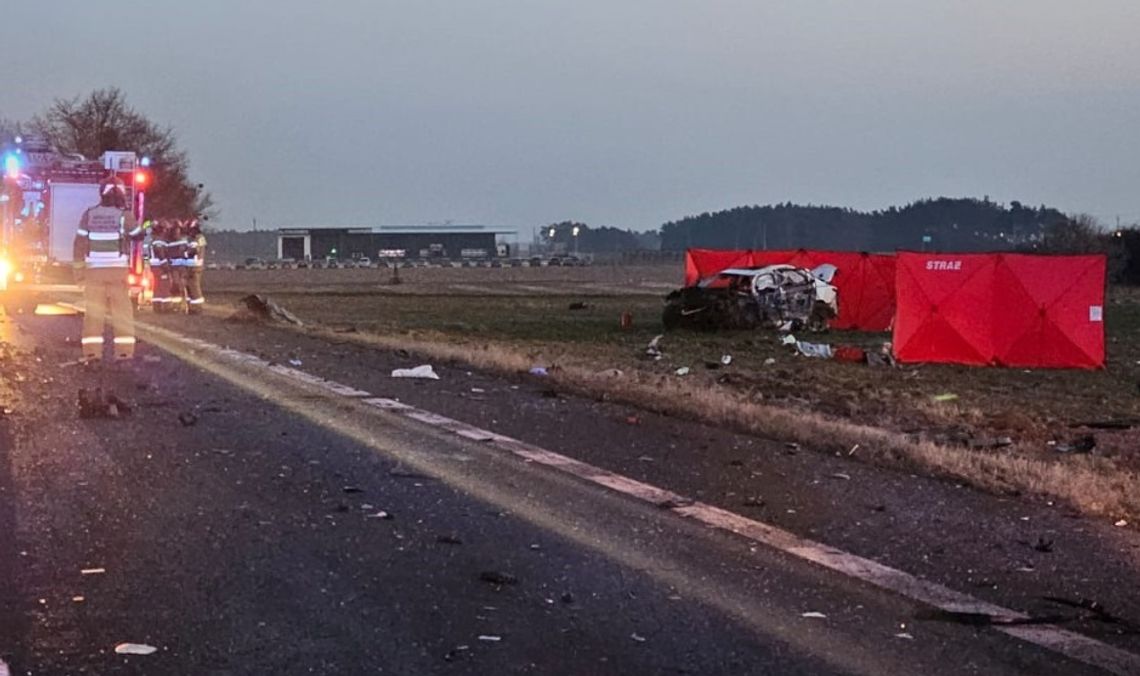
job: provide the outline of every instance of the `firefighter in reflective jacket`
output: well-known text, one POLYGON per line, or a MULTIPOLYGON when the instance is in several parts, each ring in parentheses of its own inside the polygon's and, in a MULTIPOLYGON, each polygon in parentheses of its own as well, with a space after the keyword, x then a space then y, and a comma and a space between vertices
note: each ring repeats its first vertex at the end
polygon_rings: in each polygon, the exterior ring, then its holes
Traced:
POLYGON ((187 255, 189 248, 189 243, 186 232, 181 221, 172 221, 166 248, 166 257, 169 263, 170 285, 170 292, 168 296, 170 311, 178 313, 183 312, 186 288, 187 255))
POLYGON ((205 301, 202 289, 202 281, 207 240, 201 230, 198 219, 193 219, 189 225, 187 235, 188 245, 187 250, 186 285, 188 300, 188 310, 190 314, 201 314, 205 301))
POLYGON ((150 262, 155 284, 152 306, 156 313, 165 313, 170 309, 171 277, 169 262, 167 258, 167 247, 169 235, 169 221, 161 220, 156 223, 152 229, 151 254, 150 262))
POLYGON ((84 284, 84 294, 86 307, 81 340, 84 361, 99 361, 103 356, 105 324, 109 313, 113 337, 115 359, 131 359, 134 355, 136 339, 128 276, 130 241, 142 238, 143 232, 126 203, 126 191, 123 182, 117 178, 110 178, 101 185, 100 204, 85 211, 77 228, 73 251, 78 281, 84 284))

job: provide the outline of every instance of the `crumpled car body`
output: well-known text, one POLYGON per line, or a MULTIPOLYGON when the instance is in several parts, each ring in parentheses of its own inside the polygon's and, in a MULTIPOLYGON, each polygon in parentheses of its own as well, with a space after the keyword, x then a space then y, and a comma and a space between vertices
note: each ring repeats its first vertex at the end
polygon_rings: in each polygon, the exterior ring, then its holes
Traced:
POLYGON ((753 268, 732 268, 703 279, 697 285, 672 291, 666 298, 663 320, 666 329, 687 327, 707 330, 768 328, 786 330, 826 330, 828 321, 838 315, 838 291, 830 282, 836 272, 835 266, 823 265, 813 270, 784 264, 753 268))

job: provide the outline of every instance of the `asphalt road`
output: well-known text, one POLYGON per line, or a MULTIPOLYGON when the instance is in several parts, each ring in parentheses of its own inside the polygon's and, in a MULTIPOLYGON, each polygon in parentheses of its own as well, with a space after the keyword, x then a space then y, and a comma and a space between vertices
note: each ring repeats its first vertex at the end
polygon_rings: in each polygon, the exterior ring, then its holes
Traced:
MULTIPOLYGON (((14 674, 960 674, 1100 674, 1087 663, 981 626, 934 620, 923 605, 733 534, 708 528, 662 508, 351 399, 333 396, 262 369, 237 367, 211 353, 159 339, 143 345, 133 366, 92 368, 69 365, 79 353, 77 317, 17 317, 0 322, 0 548, 0 657, 14 674), (116 418, 80 418, 78 390, 112 391, 129 411, 116 418), (157 652, 143 656, 115 654, 122 642, 153 646, 157 652)), ((1136 542, 1043 506, 1024 507, 939 483, 834 463, 842 461, 808 453, 789 455, 774 445, 689 423, 644 416, 631 426, 627 409, 550 392, 542 385, 439 364, 440 382, 393 381, 389 369, 416 360, 254 326, 166 317, 161 325, 320 375, 520 438, 629 476, 742 511, 741 497, 761 489, 778 508, 755 517, 1027 612, 1046 591, 1107 602, 1118 624, 1073 619, 1076 630, 1126 650, 1134 649, 1129 612, 1135 613, 1136 542), (1012 557, 994 553, 977 526, 978 513, 993 519, 995 540, 1029 513, 1058 542, 1048 586, 1006 570, 1012 557), (931 532, 902 514, 907 493, 933 500, 944 557, 932 556, 931 532), (861 481, 818 479, 846 471, 861 481), (830 498, 840 482, 846 509, 830 498)), ((1034 556, 1013 543, 1015 562, 1034 556)))

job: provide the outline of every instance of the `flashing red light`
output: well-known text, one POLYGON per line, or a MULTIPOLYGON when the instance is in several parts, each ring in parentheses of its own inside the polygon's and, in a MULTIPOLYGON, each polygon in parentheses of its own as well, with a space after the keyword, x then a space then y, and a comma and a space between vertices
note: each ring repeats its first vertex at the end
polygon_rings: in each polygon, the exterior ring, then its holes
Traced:
POLYGON ((137 276, 132 273, 128 275, 128 282, 131 286, 137 283, 137 276))
POLYGON ((149 175, 145 172, 141 171, 137 171, 134 175, 134 183, 136 187, 141 188, 146 187, 149 181, 149 175))

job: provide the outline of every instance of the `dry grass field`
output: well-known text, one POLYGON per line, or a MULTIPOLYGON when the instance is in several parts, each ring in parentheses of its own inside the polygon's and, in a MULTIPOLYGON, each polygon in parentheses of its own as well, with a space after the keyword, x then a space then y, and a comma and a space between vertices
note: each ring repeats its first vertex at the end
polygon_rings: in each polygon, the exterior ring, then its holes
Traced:
MULTIPOLYGON (((679 265, 582 268, 402 269, 400 285, 392 285, 390 270, 211 271, 207 281, 211 302, 232 303, 246 293, 266 293, 317 329, 389 347, 403 347, 436 358, 457 359, 500 370, 523 371, 534 365, 553 367, 562 385, 595 395, 604 394, 656 410, 718 422, 774 438, 846 453, 855 452, 876 461, 903 462, 1000 490, 1061 497, 1091 512, 1140 515, 1140 294, 1113 290, 1107 314, 1109 367, 1102 371, 987 369, 934 365, 888 368, 796 357, 772 332, 669 333, 662 339, 663 359, 647 358, 644 346, 659 332, 662 297, 682 277, 679 265), (618 319, 624 311, 633 315, 633 328, 621 330, 618 319), (1096 446, 1092 454, 1078 451, 1091 437, 1096 446), (723 355, 732 355, 730 366, 719 366, 723 355), (681 366, 691 369, 687 376, 675 375, 681 366), (1106 422, 1126 429, 1103 429, 1106 422)), ((890 335, 833 332, 803 339, 877 349, 890 335)))

